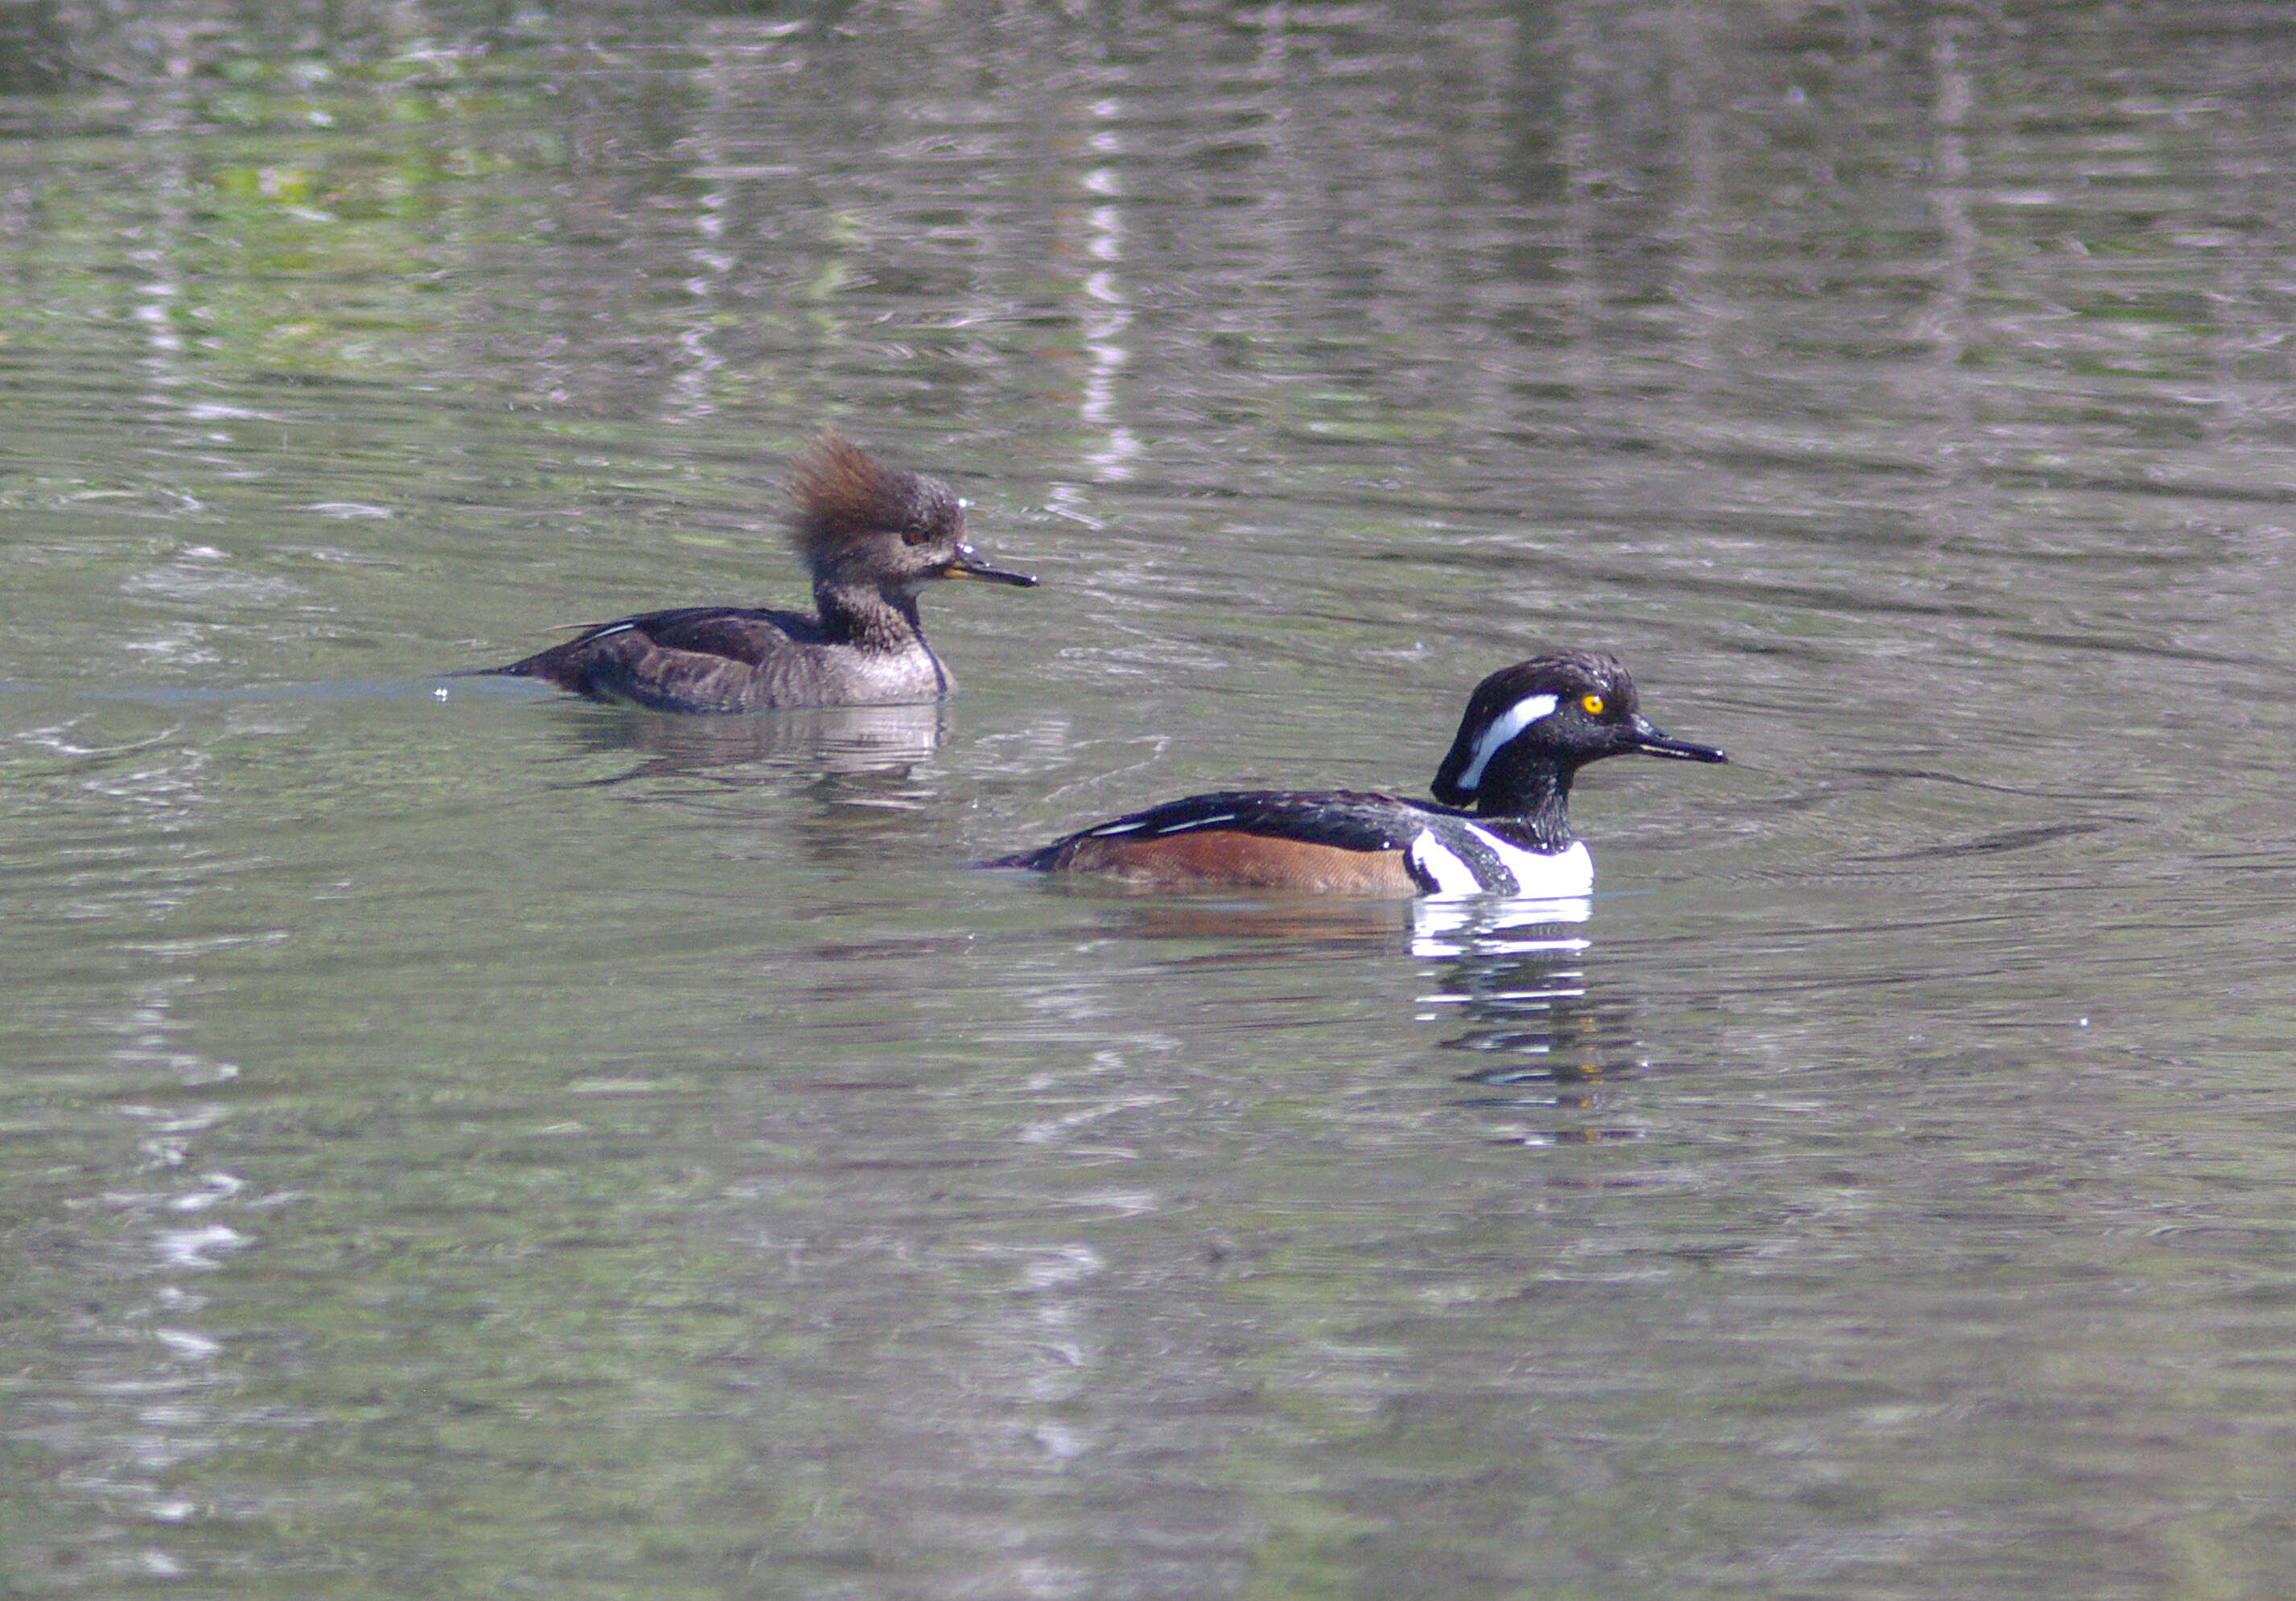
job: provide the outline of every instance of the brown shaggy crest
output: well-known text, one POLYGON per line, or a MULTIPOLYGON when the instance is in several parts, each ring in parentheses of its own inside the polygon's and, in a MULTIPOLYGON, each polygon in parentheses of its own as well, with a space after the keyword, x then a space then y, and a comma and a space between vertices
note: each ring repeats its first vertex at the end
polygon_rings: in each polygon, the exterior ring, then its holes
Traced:
POLYGON ((869 534, 926 527, 958 511, 954 494, 936 480, 889 467, 831 429, 822 431, 793 464, 787 489, 795 505, 790 532, 799 553, 811 562, 869 534))

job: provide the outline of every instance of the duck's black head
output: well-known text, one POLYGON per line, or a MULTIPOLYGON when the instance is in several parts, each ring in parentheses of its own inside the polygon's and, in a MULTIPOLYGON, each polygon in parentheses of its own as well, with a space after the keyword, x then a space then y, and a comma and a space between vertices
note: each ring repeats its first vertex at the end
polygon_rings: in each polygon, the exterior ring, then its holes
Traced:
POLYGON ((816 590, 849 591, 873 587, 898 603, 907 603, 926 582, 943 578, 965 578, 1022 587, 1035 586, 1035 577, 987 566, 966 541, 963 505, 950 487, 938 479, 890 468, 832 431, 824 431, 796 462, 788 487, 795 505, 791 531, 793 543, 813 574, 816 590))
POLYGON ((1605 757, 1633 753, 1706 762, 1726 761, 1724 751, 1667 737, 1641 716, 1633 679, 1621 663, 1609 654, 1572 651, 1550 653, 1518 663, 1487 677, 1473 692, 1453 743, 1431 785, 1438 801, 1490 814, 1524 814, 1562 803, 1578 768, 1605 757))

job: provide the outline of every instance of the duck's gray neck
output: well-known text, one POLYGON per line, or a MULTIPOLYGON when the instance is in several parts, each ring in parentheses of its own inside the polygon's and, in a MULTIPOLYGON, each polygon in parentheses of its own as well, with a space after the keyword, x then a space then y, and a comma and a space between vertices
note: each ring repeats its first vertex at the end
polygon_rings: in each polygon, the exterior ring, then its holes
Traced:
POLYGON ((922 647, 922 631, 914 597, 890 597, 875 585, 858 586, 816 585, 814 597, 825 629, 840 641, 868 652, 902 653, 922 647))

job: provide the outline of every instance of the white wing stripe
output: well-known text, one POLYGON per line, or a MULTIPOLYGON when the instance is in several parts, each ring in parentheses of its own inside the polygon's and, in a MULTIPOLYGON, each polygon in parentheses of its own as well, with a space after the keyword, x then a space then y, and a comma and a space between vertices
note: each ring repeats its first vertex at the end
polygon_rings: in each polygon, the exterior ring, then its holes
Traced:
POLYGON ((1186 819, 1166 825, 1153 831, 1161 835, 1210 827, 1237 820, 1237 814, 1229 813, 1186 819))

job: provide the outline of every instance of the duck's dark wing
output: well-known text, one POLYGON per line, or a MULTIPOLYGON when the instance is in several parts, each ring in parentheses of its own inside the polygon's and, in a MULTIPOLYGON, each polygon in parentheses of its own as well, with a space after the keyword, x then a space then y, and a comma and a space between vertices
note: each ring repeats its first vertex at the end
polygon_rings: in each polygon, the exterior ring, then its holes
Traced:
POLYGON ((1423 826, 1423 806, 1382 794, 1348 792, 1221 792, 1179 799, 1081 831, 1070 838, 1166 837, 1204 829, 1281 838, 1352 850, 1403 850, 1423 826))
POLYGON ((1222 792, 1188 797, 1095 825, 1037 849, 983 865, 1046 871, 1095 872, 1160 882, 1220 882, 1409 892, 1414 882, 1401 855, 1438 812, 1423 804, 1369 792, 1222 792))
POLYGON ((696 607, 667 610, 636 616, 591 632, 588 637, 624 625, 646 635, 658 647, 715 655, 752 665, 761 662, 785 640, 808 644, 822 643, 826 637, 817 620, 801 613, 758 608, 696 607))
POLYGON ((694 606, 654 612, 587 627, 570 640, 500 669, 486 669, 497 674, 545 677, 571 689, 578 686, 562 683, 560 673, 619 635, 636 633, 660 649, 690 652, 755 666, 790 640, 813 644, 822 636, 818 620, 802 614, 760 608, 694 606))
POLYGON ((720 680, 760 664, 792 642, 814 644, 824 636, 817 620, 802 614, 759 608, 695 606, 654 612, 586 628, 572 639, 505 666, 477 670, 481 675, 537 677, 578 694, 631 700, 676 710, 727 709, 729 690, 720 680))

